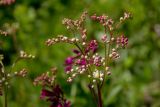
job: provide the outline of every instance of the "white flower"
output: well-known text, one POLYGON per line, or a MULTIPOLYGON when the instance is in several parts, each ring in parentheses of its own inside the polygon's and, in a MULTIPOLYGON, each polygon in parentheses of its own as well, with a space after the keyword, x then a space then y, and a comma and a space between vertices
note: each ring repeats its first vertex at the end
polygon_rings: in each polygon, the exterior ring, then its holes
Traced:
POLYGON ((103 75, 102 71, 95 70, 97 71, 93 72, 93 77, 96 78, 102 78, 104 74, 103 75))

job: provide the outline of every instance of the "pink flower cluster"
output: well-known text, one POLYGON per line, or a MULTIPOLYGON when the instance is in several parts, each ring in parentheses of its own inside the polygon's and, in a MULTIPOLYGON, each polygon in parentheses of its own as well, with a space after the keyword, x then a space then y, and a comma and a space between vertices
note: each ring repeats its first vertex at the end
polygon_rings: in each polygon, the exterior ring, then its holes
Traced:
MULTIPOLYGON (((69 76, 67 80, 69 82, 70 82, 79 74, 85 74, 87 73, 89 78, 91 78, 90 80, 95 82, 95 78, 99 78, 100 82, 102 84, 106 74, 110 73, 107 68, 108 68, 109 61, 111 61, 120 58, 120 56, 118 52, 118 48, 125 47, 126 47, 128 43, 128 39, 124 35, 116 37, 114 33, 114 22, 112 19, 105 15, 101 15, 99 16, 95 14, 90 17, 93 21, 96 21, 100 23, 105 29, 105 31, 101 38, 100 44, 101 42, 104 47, 104 56, 100 56, 97 51, 99 44, 96 40, 87 40, 87 30, 84 25, 86 18, 88 14, 87 12, 84 12, 78 20, 74 20, 65 18, 62 22, 66 27, 66 28, 72 32, 74 36, 73 38, 69 38, 65 36, 61 35, 58 35, 58 37, 49 39, 45 43, 49 46, 53 45, 57 43, 68 43, 73 45, 77 47, 73 51, 74 55, 67 57, 65 61, 65 71, 69 76), (73 31, 77 31, 79 33, 80 37, 76 37, 76 36, 73 31), (106 33, 108 32, 109 34, 106 33)), ((125 20, 129 18, 130 14, 126 13, 125 12, 123 19, 125 20)))
POLYGON ((9 5, 15 2, 15 0, 0 0, 0 4, 7 5, 9 5))
POLYGON ((109 17, 105 15, 98 16, 95 14, 91 16, 91 19, 95 21, 97 21, 104 26, 107 26, 111 31, 112 27, 113 22, 114 23, 112 19, 111 18, 107 18, 109 17))
POLYGON ((72 82, 77 76, 82 74, 87 77, 89 82, 88 85, 91 92, 95 99, 98 99, 97 103, 98 107, 102 107, 101 91, 102 87, 104 84, 107 76, 111 75, 110 67, 111 65, 110 63, 115 60, 119 58, 120 58, 120 56, 118 52, 120 48, 125 48, 128 44, 128 38, 123 35, 120 35, 115 32, 119 25, 127 19, 131 17, 129 13, 124 13, 124 16, 119 19, 118 24, 113 21, 112 19, 105 15, 101 15, 99 16, 95 14, 90 17, 93 21, 99 22, 104 29, 104 32, 102 36, 100 41, 92 39, 88 41, 87 28, 85 28, 85 22, 87 18, 88 14, 87 12, 84 12, 78 20, 74 20, 66 18, 61 22, 66 26, 68 30, 72 32, 73 36, 72 38, 69 38, 65 36, 59 36, 55 38, 48 39, 46 42, 47 46, 49 46, 53 45, 57 43, 67 43, 71 44, 75 47, 73 51, 73 55, 70 56, 66 58, 64 63, 65 69, 65 73, 68 75, 67 82, 72 82), (104 51, 97 51, 99 50, 103 49, 102 50, 104 51), (102 47, 99 49, 97 48, 102 47))
POLYGON ((119 36, 121 37, 117 37, 117 41, 116 41, 118 45, 123 46, 121 47, 126 47, 128 44, 128 38, 123 35, 119 36))
POLYGON ((89 64, 93 64, 94 61, 94 64, 100 66, 100 63, 97 62, 98 58, 96 57, 97 58, 95 62, 95 59, 88 59, 88 58, 87 56, 92 53, 94 54, 97 50, 98 48, 98 44, 96 40, 92 40, 87 44, 85 44, 84 48, 84 52, 81 50, 74 49, 73 51, 76 55, 75 56, 71 56, 66 59, 65 62, 65 67, 66 65, 65 70, 67 73, 68 73, 72 71, 74 69, 72 69, 74 65, 78 67, 82 70, 83 68, 83 70, 86 69, 88 63, 89 64))
POLYGON ((51 102, 51 103, 50 107, 70 107, 70 102, 63 98, 63 93, 59 85, 57 85, 51 90, 43 89, 41 92, 41 96, 40 97, 41 99, 45 99, 50 102, 51 102))
POLYGON ((70 101, 66 100, 64 97, 63 92, 59 84, 56 83, 56 78, 57 68, 53 67, 50 70, 50 72, 47 72, 42 74, 35 79, 33 83, 35 85, 41 85, 42 87, 41 96, 39 97, 43 100, 45 100, 51 103, 50 107, 70 107, 70 101))

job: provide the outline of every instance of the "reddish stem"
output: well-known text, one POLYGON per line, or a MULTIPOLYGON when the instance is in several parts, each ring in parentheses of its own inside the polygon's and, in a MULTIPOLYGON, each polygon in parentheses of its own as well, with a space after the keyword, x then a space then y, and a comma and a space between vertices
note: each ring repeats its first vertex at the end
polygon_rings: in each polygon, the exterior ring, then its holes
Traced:
POLYGON ((102 97, 101 94, 101 90, 100 85, 97 84, 98 96, 98 107, 103 107, 102 97))

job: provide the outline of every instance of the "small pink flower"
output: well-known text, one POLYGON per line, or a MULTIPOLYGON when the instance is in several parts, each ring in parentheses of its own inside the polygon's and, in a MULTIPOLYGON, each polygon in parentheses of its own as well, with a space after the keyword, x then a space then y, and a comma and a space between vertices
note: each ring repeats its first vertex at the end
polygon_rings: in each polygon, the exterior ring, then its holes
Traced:
POLYGON ((96 40, 91 40, 86 49, 85 52, 87 53, 91 50, 94 54, 96 52, 98 48, 98 44, 96 40))
POLYGON ((65 68, 66 73, 67 72, 71 71, 72 67, 72 65, 67 66, 65 68))
POLYGON ((73 62, 74 58, 72 57, 68 57, 65 61, 65 65, 69 65, 73 64, 73 62))
POLYGON ((97 18, 96 14, 95 14, 91 16, 92 21, 93 20, 97 20, 97 18))
POLYGON ((106 42, 107 38, 106 34, 102 36, 101 39, 103 42, 106 42))
POLYGON ((78 59, 76 63, 79 65, 86 65, 87 63, 85 58, 81 58, 83 59, 78 59))
POLYGON ((94 64, 97 66, 101 66, 101 61, 102 57, 98 56, 97 55, 94 59, 94 64))
POLYGON ((119 37, 117 37, 117 41, 116 41, 118 45, 122 45, 120 46, 124 47, 128 45, 128 38, 123 35, 119 37))

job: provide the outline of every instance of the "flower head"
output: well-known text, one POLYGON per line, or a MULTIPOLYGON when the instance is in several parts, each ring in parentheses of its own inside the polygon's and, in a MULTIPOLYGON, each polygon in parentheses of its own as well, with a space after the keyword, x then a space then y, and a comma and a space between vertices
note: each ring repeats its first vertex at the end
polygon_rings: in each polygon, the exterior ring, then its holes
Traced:
POLYGON ((96 40, 91 40, 88 45, 85 51, 86 53, 90 51, 92 51, 94 54, 96 52, 98 48, 98 44, 96 40))
POLYGON ((52 90, 42 89, 40 98, 42 99, 46 99, 46 101, 52 102, 51 103, 50 107, 70 107, 70 102, 63 98, 63 93, 59 85, 55 85, 57 86, 54 86, 52 90))
POLYGON ((55 82, 57 69, 54 67, 52 67, 50 71, 50 72, 43 73, 39 76, 36 78, 35 79, 33 83, 35 85, 42 85, 43 87, 48 86, 52 86, 50 87, 54 86, 54 84, 55 82))
POLYGON ((74 37, 72 38, 66 37, 62 35, 60 35, 56 38, 52 38, 47 40, 46 43, 48 46, 53 45, 53 44, 62 42, 63 43, 67 43, 71 44, 77 48, 73 50, 73 55, 67 57, 65 61, 64 62, 66 74, 69 76, 67 80, 68 82, 72 82, 74 78, 81 74, 87 75, 87 78, 88 76, 90 83, 92 89, 97 82, 100 87, 101 88, 104 83, 105 78, 111 74, 108 67, 111 64, 109 63, 113 61, 116 59, 120 58, 118 51, 120 47, 126 47, 128 43, 128 37, 127 39, 124 35, 120 35, 122 36, 116 38, 117 32, 115 32, 115 31, 122 22, 129 18, 130 18, 130 14, 124 12, 124 16, 120 19, 122 20, 118 20, 118 23, 116 22, 111 18, 103 14, 104 15, 99 15, 99 16, 95 14, 91 16, 91 19, 101 24, 104 30, 104 32, 102 36, 101 35, 101 40, 102 41, 98 42, 99 41, 94 39, 88 40, 88 34, 87 30, 84 25, 85 20, 88 12, 84 12, 78 20, 74 20, 66 18, 64 19, 62 23, 66 26, 68 30, 73 32, 74 37), (101 47, 102 45, 103 52, 98 52, 98 48, 101 47), (77 35, 76 33, 77 30, 77 35))
POLYGON ((80 58, 82 59, 78 59, 76 62, 77 65, 82 65, 80 66, 85 65, 87 64, 87 63, 85 58, 80 58))
POLYGON ((128 44, 128 38, 123 35, 119 36, 121 37, 117 37, 117 44, 123 47, 126 47, 128 44))
POLYGON ((7 36, 8 34, 8 32, 4 31, 3 32, 0 28, 0 37, 2 35, 3 36, 7 36))
POLYGON ((55 78, 56 80, 56 76, 57 70, 55 67, 52 67, 50 70, 50 72, 43 73, 43 74, 37 77, 34 81, 34 85, 40 85, 44 88, 42 88, 40 98, 43 100, 45 100, 51 103, 50 107, 70 107, 70 101, 66 100, 64 97, 63 92, 59 84, 57 84, 55 78))
POLYGON ((15 2, 15 0, 1 0, 0 3, 1 4, 5 5, 9 5, 15 2))

